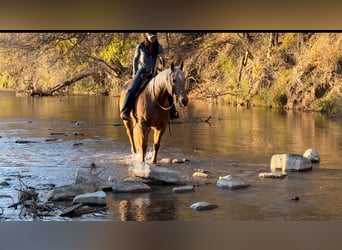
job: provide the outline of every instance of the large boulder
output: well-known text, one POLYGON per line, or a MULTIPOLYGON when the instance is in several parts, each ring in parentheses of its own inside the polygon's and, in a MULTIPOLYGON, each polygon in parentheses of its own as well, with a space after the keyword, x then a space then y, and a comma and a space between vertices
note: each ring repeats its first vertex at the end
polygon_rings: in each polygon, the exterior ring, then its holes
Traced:
POLYGON ((270 168, 272 172, 277 171, 275 170, 290 171, 303 171, 312 169, 312 161, 302 155, 298 154, 277 154, 272 156, 270 168))
POLYGON ((248 187, 248 183, 247 185, 243 180, 242 181, 239 177, 231 175, 226 175, 228 176, 220 177, 219 176, 219 180, 218 178, 216 185, 219 187, 231 189, 237 189, 241 188, 248 187))
POLYGON ((142 162, 134 162, 130 165, 129 170, 129 174, 134 176, 152 180, 153 181, 164 183, 173 184, 177 183, 180 179, 180 172, 174 170, 170 170, 166 168, 154 166, 150 166, 149 164, 142 162))

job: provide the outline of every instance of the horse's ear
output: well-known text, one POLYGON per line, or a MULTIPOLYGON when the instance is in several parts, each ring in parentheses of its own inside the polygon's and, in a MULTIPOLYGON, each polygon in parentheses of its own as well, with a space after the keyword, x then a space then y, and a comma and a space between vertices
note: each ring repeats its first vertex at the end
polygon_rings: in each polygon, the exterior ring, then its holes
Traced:
POLYGON ((184 62, 182 60, 180 67, 181 70, 183 70, 183 66, 184 62))
POLYGON ((175 68, 173 61, 171 64, 171 72, 175 71, 174 70, 174 66, 175 68))

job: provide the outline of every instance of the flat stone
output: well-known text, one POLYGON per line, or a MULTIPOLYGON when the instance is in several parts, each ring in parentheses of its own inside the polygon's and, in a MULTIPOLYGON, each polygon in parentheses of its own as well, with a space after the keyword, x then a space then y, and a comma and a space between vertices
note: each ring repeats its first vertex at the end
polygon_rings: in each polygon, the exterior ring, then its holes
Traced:
POLYGON ((201 201, 203 202, 199 202, 193 203, 194 204, 190 205, 190 209, 191 208, 198 211, 209 210, 211 210, 217 208, 218 206, 214 204, 207 202, 201 201))
POLYGON ((248 184, 247 184, 238 177, 236 176, 230 175, 226 175, 228 176, 220 177, 219 176, 219 180, 218 178, 216 185, 219 187, 231 189, 236 189, 248 187, 248 184))
POLYGON ((190 160, 187 159, 185 158, 182 159, 174 159, 173 158, 172 163, 184 163, 190 160))
POLYGON ((277 154, 272 156, 271 160, 271 164, 270 168, 272 172, 277 170, 288 171, 303 171, 312 169, 312 163, 309 159, 304 157, 303 155, 297 154, 277 154))
POLYGON ((172 163, 172 159, 170 158, 164 158, 160 160, 160 163, 164 163, 168 164, 172 163))
POLYGON ((106 205, 106 193, 103 191, 97 191, 97 192, 81 194, 74 197, 73 199, 73 203, 78 203, 92 205, 106 205))
POLYGON ((129 173, 134 176, 152 180, 165 183, 173 184, 178 182, 180 178, 180 172, 174 170, 170 170, 166 168, 154 166, 150 166, 149 164, 142 162, 134 162, 130 165, 129 169, 129 173))
POLYGON ((125 180, 127 181, 114 181, 112 187, 113 192, 118 193, 136 193, 149 192, 151 191, 151 187, 144 183, 137 181, 129 180, 125 180))
POLYGON ((194 172, 192 176, 194 177, 205 178, 210 178, 212 177, 208 174, 210 173, 200 172, 194 172))
POLYGON ((195 190, 194 186, 188 185, 184 186, 176 187, 175 186, 172 190, 173 193, 180 193, 193 192, 195 190))
POLYGON ((312 161, 310 162, 320 162, 320 156, 317 150, 313 149, 308 149, 304 152, 303 156, 308 159, 312 161))
POLYGON ((287 175, 287 174, 280 172, 268 172, 264 173, 259 173, 258 177, 261 178, 275 178, 282 179, 286 177, 287 175))
POLYGON ((101 190, 101 185, 97 182, 93 182, 89 183, 82 183, 78 184, 59 187, 55 188, 50 192, 48 196, 48 200, 53 201, 58 201, 69 200, 73 199, 76 195, 87 193, 95 192, 101 190))

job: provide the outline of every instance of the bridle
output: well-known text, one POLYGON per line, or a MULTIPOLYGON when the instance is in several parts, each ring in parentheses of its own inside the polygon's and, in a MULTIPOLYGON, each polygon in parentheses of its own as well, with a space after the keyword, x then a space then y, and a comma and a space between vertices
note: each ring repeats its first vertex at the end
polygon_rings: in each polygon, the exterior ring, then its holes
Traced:
MULTIPOLYGON (((171 109, 173 107, 174 103, 173 102, 170 106, 166 107, 163 107, 158 101, 156 97, 155 93, 154 89, 155 90, 154 86, 155 84, 155 77, 154 77, 152 85, 152 93, 154 97, 155 101, 159 107, 163 110, 167 111, 171 109)), ((175 91, 174 92, 174 87, 171 82, 171 77, 172 79, 171 75, 172 73, 171 71, 167 78, 167 83, 170 87, 171 85, 172 92, 172 96, 174 95, 175 91)), ((166 87, 167 89, 167 86, 166 87)))

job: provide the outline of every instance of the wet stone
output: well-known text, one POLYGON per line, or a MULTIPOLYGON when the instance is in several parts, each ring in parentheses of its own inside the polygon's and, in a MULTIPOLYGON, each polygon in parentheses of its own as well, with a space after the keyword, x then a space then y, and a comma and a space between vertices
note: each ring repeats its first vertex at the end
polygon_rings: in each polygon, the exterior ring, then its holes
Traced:
POLYGON ((219 187, 231 189, 238 189, 248 187, 248 184, 247 184, 238 177, 236 176, 230 175, 226 175, 228 176, 220 177, 219 176, 219 180, 218 178, 216 185, 219 187))
POLYGON ((50 135, 53 136, 69 136, 69 134, 65 132, 51 132, 50 135))
POLYGON ((184 186, 176 187, 175 186, 172 190, 173 193, 180 193, 193 192, 195 190, 194 186, 188 185, 184 186))
POLYGON ((197 211, 210 210, 214 209, 218 207, 216 204, 214 204, 207 202, 201 201, 203 202, 197 202, 192 204, 190 207, 191 208, 197 211))
POLYGON ((15 141, 15 143, 22 144, 39 143, 37 142, 39 141, 27 140, 23 139, 19 139, 15 141))
POLYGON ((312 168, 312 163, 309 159, 304 157, 303 155, 297 154, 277 154, 272 156, 271 161, 271 165, 270 167, 271 171, 281 170, 284 171, 300 171, 311 170, 312 168))
POLYGON ((106 205, 106 193, 103 191, 97 191, 97 192, 81 194, 74 197, 73 199, 73 203, 78 203, 90 205, 106 205))
POLYGON ((320 162, 320 156, 317 150, 313 149, 308 149, 304 152, 303 157, 304 157, 308 159, 312 162, 320 162))
POLYGON ((129 169, 129 173, 134 176, 149 179, 160 182, 165 183, 173 184, 178 182, 180 178, 180 172, 161 167, 151 166, 149 164, 142 162, 134 162, 130 165, 129 169))
POLYGON ((172 163, 172 159, 170 158, 164 158, 160 160, 160 163, 164 163, 168 164, 172 163))
POLYGON ((87 193, 95 192, 101 190, 101 186, 98 182, 94 182, 88 183, 90 182, 87 182, 78 184, 59 187, 55 188, 49 193, 48 198, 49 201, 60 201, 69 200, 73 199, 76 195, 87 193))
POLYGON ((113 192, 118 193, 138 193, 149 192, 151 191, 151 187, 144 183, 137 181, 129 180, 125 180, 127 181, 114 181, 112 187, 113 192))
POLYGON ((4 182, 0 182, 0 186, 9 186, 10 184, 6 181, 2 181, 4 182))
POLYGON ((286 173, 278 172, 269 172, 265 173, 259 173, 258 177, 261 178, 271 178, 282 179, 286 177, 287 175, 286 173))
POLYGON ((174 159, 170 162, 174 163, 178 163, 176 164, 188 162, 189 160, 185 158, 181 159, 174 159))
POLYGON ((194 177, 203 178, 210 178, 212 177, 208 174, 210 173, 202 172, 194 172, 192 176, 194 177))

